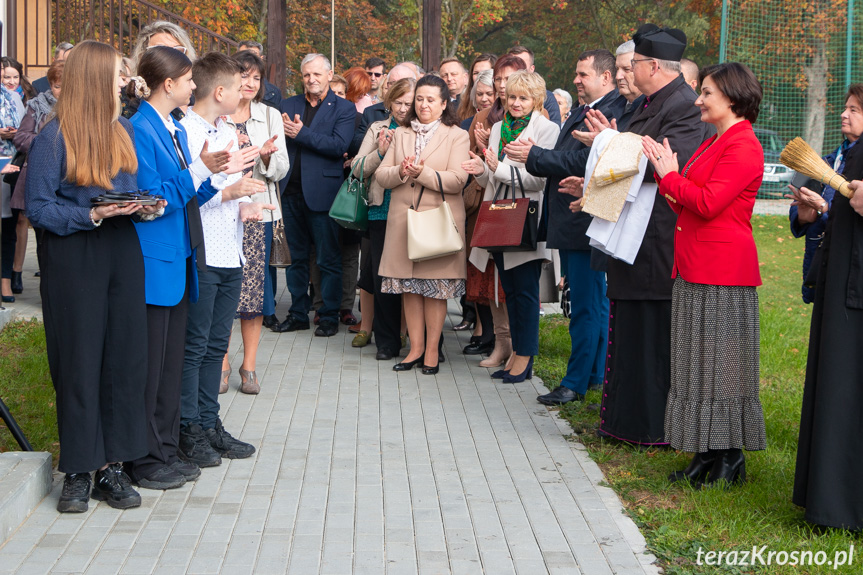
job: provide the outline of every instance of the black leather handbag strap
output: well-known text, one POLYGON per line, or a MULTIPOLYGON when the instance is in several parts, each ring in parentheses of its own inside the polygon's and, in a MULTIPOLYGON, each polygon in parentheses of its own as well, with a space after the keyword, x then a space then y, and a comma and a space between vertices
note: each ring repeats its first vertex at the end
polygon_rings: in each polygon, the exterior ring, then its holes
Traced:
MULTIPOLYGON (((519 189, 521 192, 521 198, 527 198, 524 189, 523 184, 519 170, 512 166, 510 166, 511 175, 509 186, 502 182, 499 184, 492 201, 492 205, 498 201, 501 190, 508 187, 512 192, 512 201, 514 202, 516 198, 515 191, 516 180, 517 180, 519 189)), ((499 199, 503 200, 509 199, 509 191, 504 191, 504 197, 499 199)))
MULTIPOLYGON (((435 170, 435 174, 439 184, 439 188, 442 201, 446 202, 443 190, 442 180, 440 174, 435 170)), ((419 196, 416 203, 416 206, 411 206, 411 209, 417 210, 422 199, 422 196, 426 187, 422 186, 420 192, 419 196)))

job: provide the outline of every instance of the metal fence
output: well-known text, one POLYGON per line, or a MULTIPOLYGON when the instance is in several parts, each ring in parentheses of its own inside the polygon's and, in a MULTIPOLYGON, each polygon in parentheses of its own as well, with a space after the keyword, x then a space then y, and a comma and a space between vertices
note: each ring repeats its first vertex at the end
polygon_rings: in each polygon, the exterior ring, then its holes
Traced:
POLYGON ((764 89, 761 111, 756 128, 765 150, 765 177, 760 196, 764 198, 779 198, 793 174, 778 163, 778 153, 791 138, 801 136, 824 155, 841 144, 840 116, 845 104, 845 95, 849 84, 863 81, 863 43, 859 40, 863 27, 863 0, 809 0, 805 3, 794 0, 724 0, 720 52, 720 60, 744 63, 755 72, 764 89))

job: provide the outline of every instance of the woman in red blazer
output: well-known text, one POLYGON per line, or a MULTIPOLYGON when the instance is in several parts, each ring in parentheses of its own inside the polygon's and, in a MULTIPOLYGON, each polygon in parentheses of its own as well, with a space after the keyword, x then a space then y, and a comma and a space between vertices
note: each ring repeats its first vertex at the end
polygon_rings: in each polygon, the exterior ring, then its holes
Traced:
POLYGON ((699 74, 703 89, 695 104, 700 107, 702 121, 715 125, 718 134, 704 142, 681 172, 667 140, 661 145, 647 136, 643 141, 644 152, 654 166, 660 192, 677 214, 673 276, 671 385, 665 416, 665 438, 674 449, 696 453, 687 468, 668 477, 672 481, 687 480, 711 484, 720 481, 731 483, 745 480, 745 463, 742 449, 761 450, 766 448, 765 428, 759 396, 759 313, 756 286, 761 284, 757 253, 750 222, 757 192, 762 181, 764 154, 751 126, 758 114, 763 89, 750 69, 736 62, 705 67, 699 74))

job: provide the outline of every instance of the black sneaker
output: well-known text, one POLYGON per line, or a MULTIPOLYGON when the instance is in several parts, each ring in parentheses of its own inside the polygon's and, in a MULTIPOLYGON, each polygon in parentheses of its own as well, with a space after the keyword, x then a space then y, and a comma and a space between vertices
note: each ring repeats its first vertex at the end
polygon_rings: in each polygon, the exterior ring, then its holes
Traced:
POLYGON ((181 428, 179 440, 179 448, 178 455, 183 461, 194 464, 201 468, 208 467, 217 466, 221 464, 221 458, 218 452, 214 450, 200 425, 193 424, 188 426, 181 428))
POLYGON ((158 490, 165 490, 178 488, 183 486, 186 482, 185 477, 176 470, 169 466, 165 466, 158 469, 147 476, 136 481, 138 485, 144 488, 158 490))
POLYGON ((110 506, 117 509, 126 509, 141 506, 141 496, 131 487, 131 481, 124 471, 120 463, 109 464, 107 468, 96 472, 95 481, 91 495, 93 499, 106 502, 110 506))
POLYGON ((90 497, 91 483, 92 483, 90 473, 78 473, 74 474, 66 474, 60 498, 57 507, 58 512, 63 513, 79 513, 86 512, 88 508, 88 502, 90 497))
POLYGON ((200 477, 201 474, 200 467, 194 463, 181 461, 183 460, 178 460, 168 466, 182 475, 188 481, 193 481, 200 477))
POLYGON ((206 437, 212 447, 223 457, 230 459, 240 459, 247 458, 255 453, 255 447, 247 443, 238 440, 234 438, 223 428, 221 420, 217 420, 214 428, 205 430, 206 437))

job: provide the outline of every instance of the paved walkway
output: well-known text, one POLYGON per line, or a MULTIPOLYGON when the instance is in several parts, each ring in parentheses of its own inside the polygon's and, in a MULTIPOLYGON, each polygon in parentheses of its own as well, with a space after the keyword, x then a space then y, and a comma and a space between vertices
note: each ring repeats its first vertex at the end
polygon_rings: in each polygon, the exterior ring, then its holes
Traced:
MULTIPOLYGON (((468 335, 453 336, 447 321, 445 362, 437 376, 422 376, 418 370, 399 374, 391 370, 392 362, 376 362, 374 345, 354 350, 344 328, 333 338, 315 338, 310 331, 278 335, 265 330, 258 357, 262 394, 250 397, 239 393, 240 336, 235 324, 231 390, 220 398, 226 429, 259 447, 255 457, 204 470, 199 481, 168 492, 142 490, 143 507, 121 512, 93 500, 87 514, 62 516, 55 511, 61 476, 55 473, 54 490, 0 550, 0 573, 198 573, 397 574, 404 573, 637 574, 658 572, 644 552, 644 540, 610 488, 598 486, 604 477, 579 443, 568 440, 569 427, 534 399, 544 389, 538 379, 518 385, 495 384, 476 360, 458 353, 468 335)), ((15 305, 23 317, 26 309, 38 309, 34 282, 28 280, 26 293, 15 305)), ((289 297, 283 296, 278 310, 284 316, 289 297)), ((34 256, 25 270, 25 278, 32 278, 34 256)), ((456 319, 456 307, 450 306, 450 319, 456 319)))

